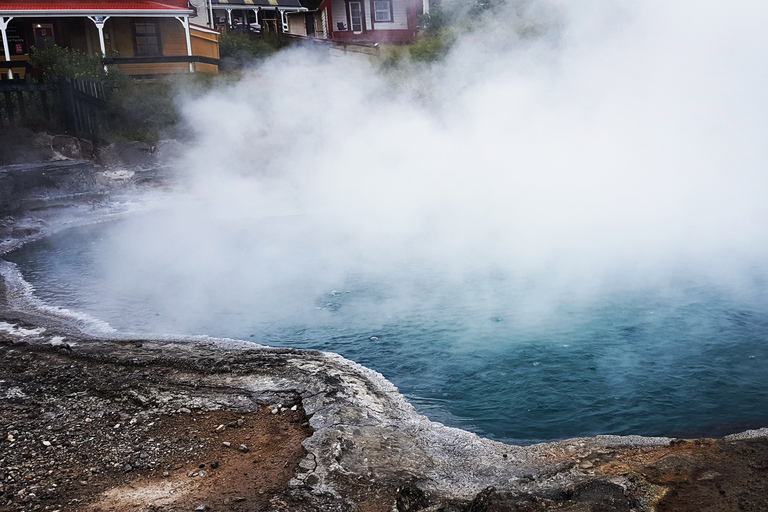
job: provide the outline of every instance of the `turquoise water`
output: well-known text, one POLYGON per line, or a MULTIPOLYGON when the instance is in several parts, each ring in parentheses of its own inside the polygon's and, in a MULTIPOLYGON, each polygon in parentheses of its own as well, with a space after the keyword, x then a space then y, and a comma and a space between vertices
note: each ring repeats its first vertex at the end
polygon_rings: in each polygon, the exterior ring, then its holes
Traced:
MULTIPOLYGON (((122 259, 110 246, 112 225, 73 229, 27 246, 5 257, 17 263, 39 297, 50 304, 86 312, 118 329, 136 332, 199 334, 240 338, 264 344, 334 351, 380 372, 398 386, 419 411, 438 421, 497 439, 523 443, 595 434, 715 435, 768 424, 768 311, 765 299, 765 283, 755 275, 748 294, 688 279, 646 286, 616 287, 576 298, 566 293, 548 295, 545 308, 535 307, 536 283, 519 281, 501 270, 480 270, 450 277, 426 266, 416 265, 389 272, 358 272, 314 281, 301 273, 287 292, 281 286, 257 287, 246 273, 227 279, 213 270, 211 275, 221 282, 214 292, 202 285, 199 296, 184 288, 169 301, 167 291, 177 279, 193 280, 179 268, 168 268, 167 276, 145 261, 137 266, 155 272, 138 279, 132 274, 137 252, 122 259)), ((253 262, 252 254, 239 263, 253 262)))

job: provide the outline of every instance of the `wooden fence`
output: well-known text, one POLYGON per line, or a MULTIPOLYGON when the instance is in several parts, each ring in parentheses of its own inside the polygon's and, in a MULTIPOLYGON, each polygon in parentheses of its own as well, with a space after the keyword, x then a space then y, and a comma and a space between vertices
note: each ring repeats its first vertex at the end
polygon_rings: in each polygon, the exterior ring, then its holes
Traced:
POLYGON ((0 132, 23 126, 50 126, 68 131, 76 135, 96 138, 105 133, 110 128, 107 101, 114 88, 101 82, 72 78, 64 78, 54 81, 46 81, 39 77, 35 80, 28 74, 26 78, 9 79, 4 74, 0 80, 0 132))

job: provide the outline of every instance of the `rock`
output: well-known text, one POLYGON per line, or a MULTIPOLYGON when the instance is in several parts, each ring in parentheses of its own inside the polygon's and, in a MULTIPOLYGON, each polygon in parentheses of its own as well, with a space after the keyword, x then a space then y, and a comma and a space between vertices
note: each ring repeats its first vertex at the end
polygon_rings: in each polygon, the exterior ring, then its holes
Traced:
POLYGON ((38 147, 51 147, 54 136, 49 134, 45 132, 40 132, 32 135, 32 142, 33 146, 38 147))
POLYGON ((124 165, 146 165, 153 162, 154 147, 142 142, 134 141, 118 141, 98 149, 95 153, 95 158, 98 164, 108 167, 114 167, 124 165))
POLYGON ((87 139, 80 138, 79 140, 81 151, 81 158, 88 159, 93 159, 94 155, 94 151, 95 147, 93 142, 87 139))
POLYGON ((240 444, 238 448, 239 451, 245 453, 246 453, 249 451, 248 447, 244 444, 240 444))
POLYGON ((201 504, 199 505, 192 510, 196 511, 205 511, 209 510, 209 507, 205 504, 201 504))
POLYGON ((66 135, 57 135, 52 138, 51 149, 65 159, 80 159, 83 157, 79 138, 66 135))
POLYGON ((222 443, 223 445, 223 446, 227 447, 231 447, 231 443, 226 441, 222 443))
POLYGON ((215 430, 216 432, 220 432, 224 431, 226 427, 222 424, 220 424, 215 430))
POLYGON ((185 407, 183 407, 178 410, 179 413, 188 414, 190 414, 192 411, 189 409, 185 407))
POLYGON ((184 147, 181 143, 174 139, 166 139, 158 142, 155 148, 155 157, 159 163, 166 163, 173 160, 178 157, 183 153, 184 147))

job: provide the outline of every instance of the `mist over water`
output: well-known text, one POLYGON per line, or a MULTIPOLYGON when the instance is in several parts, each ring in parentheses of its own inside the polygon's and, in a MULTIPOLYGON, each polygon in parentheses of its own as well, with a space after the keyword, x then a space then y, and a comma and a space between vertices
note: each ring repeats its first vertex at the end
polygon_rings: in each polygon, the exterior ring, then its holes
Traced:
POLYGON ((290 49, 247 73, 241 81, 198 97, 181 95, 184 116, 195 142, 176 165, 184 183, 159 213, 136 217, 99 234, 87 259, 98 276, 89 285, 106 291, 102 296, 74 301, 122 329, 210 334, 336 351, 382 372, 432 417, 505 439, 539 439, 605 432, 659 434, 706 426, 763 420, 768 391, 759 370, 766 361, 768 143, 768 33, 764 29, 768 3, 740 0, 715 9, 692 1, 584 1, 514 2, 487 12, 441 62, 380 69, 362 57, 305 48, 290 49))
POLYGON ((467 272, 494 268, 519 282, 543 281, 533 295, 588 295, 617 287, 667 283, 672 277, 704 279, 739 289, 763 270, 766 251, 766 134, 768 72, 765 67, 768 37, 760 24, 768 8, 758 2, 738 2, 726 9, 706 9, 695 3, 582 1, 578 2, 514 2, 485 14, 474 30, 463 35, 443 62, 381 72, 365 59, 307 49, 290 50, 247 74, 241 82, 183 103, 185 118, 195 132, 195 145, 178 164, 190 186, 160 217, 131 225, 117 240, 117 256, 136 261, 141 275, 175 276, 171 299, 215 295, 221 275, 236 275, 251 286, 290 293, 297 286, 326 288, 357 272, 388 272, 421 265, 459 279, 467 272), (254 232, 270 223, 269 234, 254 232))

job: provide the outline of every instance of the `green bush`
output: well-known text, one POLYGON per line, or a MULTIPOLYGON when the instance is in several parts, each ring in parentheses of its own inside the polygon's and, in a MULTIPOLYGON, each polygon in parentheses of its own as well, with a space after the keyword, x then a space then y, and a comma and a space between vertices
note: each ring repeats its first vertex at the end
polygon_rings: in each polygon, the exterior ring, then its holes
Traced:
POLYGON ((264 59, 290 43, 278 34, 266 34, 257 38, 253 38, 247 34, 240 32, 230 32, 219 37, 219 48, 221 58, 227 60, 233 60, 241 64, 247 63, 249 61, 264 59))
POLYGON ((31 65, 42 69, 43 74, 47 78, 61 77, 99 79, 106 78, 107 74, 104 69, 101 54, 89 54, 76 50, 53 45, 52 47, 38 49, 34 47, 29 60, 31 65))
POLYGON ((117 122, 112 125, 117 128, 109 135, 114 138, 120 138, 145 142, 152 144, 162 138, 175 136, 179 117, 174 101, 174 85, 170 79, 158 79, 154 80, 127 80, 116 89, 109 101, 111 117, 117 122))
POLYGON ((454 32, 448 28, 444 28, 432 34, 425 34, 410 46, 409 51, 411 60, 419 62, 433 62, 442 59, 449 51, 455 42, 456 38, 454 32))

